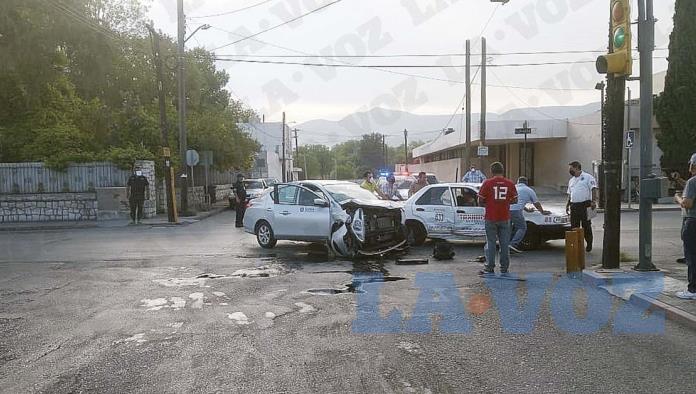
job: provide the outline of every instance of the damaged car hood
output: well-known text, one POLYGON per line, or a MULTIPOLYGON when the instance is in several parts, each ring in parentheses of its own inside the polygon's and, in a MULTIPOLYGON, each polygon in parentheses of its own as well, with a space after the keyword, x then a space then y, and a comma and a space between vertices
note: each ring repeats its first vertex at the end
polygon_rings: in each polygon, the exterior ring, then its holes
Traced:
POLYGON ((380 208, 390 210, 398 210, 402 208, 393 202, 384 200, 373 200, 369 201, 357 199, 352 199, 344 201, 340 204, 343 209, 370 208, 380 208))

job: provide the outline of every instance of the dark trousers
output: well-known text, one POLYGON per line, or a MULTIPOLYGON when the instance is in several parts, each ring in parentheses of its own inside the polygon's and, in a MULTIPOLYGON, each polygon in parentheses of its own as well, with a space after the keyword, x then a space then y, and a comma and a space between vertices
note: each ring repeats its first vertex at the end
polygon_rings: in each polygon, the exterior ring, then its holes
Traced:
POLYGON ((584 201, 586 202, 575 203, 571 203, 570 208, 570 219, 572 228, 576 228, 583 227, 585 240, 588 246, 592 246, 593 242, 593 236, 591 226, 591 221, 587 217, 587 208, 591 207, 591 201, 584 201))
POLYGON ((682 228, 681 237, 683 242, 685 259, 688 266, 688 291, 696 294, 696 218, 684 218, 682 228))
POLYGON ((139 221, 143 218, 144 198, 132 198, 129 200, 130 206, 130 216, 133 221, 139 221))
POLYGON ((243 226, 243 220, 246 208, 245 202, 243 201, 237 203, 235 208, 236 218, 236 226, 239 227, 243 226))

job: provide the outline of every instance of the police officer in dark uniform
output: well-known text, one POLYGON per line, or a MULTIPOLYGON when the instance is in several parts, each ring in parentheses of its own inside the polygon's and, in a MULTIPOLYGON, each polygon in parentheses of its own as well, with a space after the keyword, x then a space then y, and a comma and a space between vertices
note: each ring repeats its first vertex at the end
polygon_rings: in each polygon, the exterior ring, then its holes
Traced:
POLYGON ((147 179, 139 168, 135 168, 134 174, 129 177, 127 184, 127 188, 126 192, 130 207, 131 224, 140 223, 143 217, 144 200, 149 199, 149 183, 147 179))
POLYGON ((243 181, 245 177, 241 174, 237 174, 237 181, 232 187, 236 202, 235 206, 236 218, 236 227, 243 227, 243 219, 246 207, 246 197, 247 193, 243 181))

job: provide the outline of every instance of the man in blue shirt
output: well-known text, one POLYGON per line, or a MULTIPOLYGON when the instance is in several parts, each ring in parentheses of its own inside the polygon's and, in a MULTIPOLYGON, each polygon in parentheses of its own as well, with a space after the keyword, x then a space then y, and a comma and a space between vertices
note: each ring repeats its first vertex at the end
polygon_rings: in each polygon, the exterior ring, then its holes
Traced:
POLYGON ((471 165, 470 170, 463 176, 462 181, 462 182, 467 183, 483 183, 487 178, 484 174, 473 165, 471 165))
POLYGON ((527 225, 523 213, 527 204, 533 204, 538 211, 544 215, 552 213, 544 210, 534 190, 528 186, 528 179, 525 177, 519 177, 516 187, 518 192, 518 203, 510 205, 510 211, 511 223, 513 228, 512 237, 509 247, 512 252, 517 253, 521 253, 521 243, 525 236, 527 229, 527 225))
POLYGON ((689 161, 689 170, 691 177, 686 183, 683 193, 675 195, 675 201, 679 204, 682 209, 683 222, 681 235, 683 243, 685 260, 688 267, 687 273, 688 279, 688 289, 675 293, 678 298, 690 300, 696 300, 696 204, 694 203, 696 199, 696 153, 694 153, 689 161))

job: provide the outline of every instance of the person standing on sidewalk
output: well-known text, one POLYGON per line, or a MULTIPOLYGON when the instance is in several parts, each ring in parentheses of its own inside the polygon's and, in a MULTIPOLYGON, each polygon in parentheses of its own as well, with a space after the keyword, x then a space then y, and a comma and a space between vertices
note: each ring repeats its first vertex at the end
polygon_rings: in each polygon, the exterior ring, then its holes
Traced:
POLYGON ((576 228, 583 227, 586 244, 586 251, 591 252, 593 245, 593 236, 591 226, 591 221, 588 217, 588 208, 595 210, 597 206, 598 196, 598 189, 596 180, 593 176, 583 171, 580 162, 574 161, 569 164, 569 172, 571 176, 568 185, 568 198, 566 208, 566 213, 570 214, 571 227, 576 228))
POLYGON ((503 176, 504 170, 502 163, 496 162, 491 165, 492 178, 485 180, 479 191, 479 205, 485 205, 485 226, 487 245, 485 249, 486 257, 486 267, 479 273, 483 275, 494 273, 496 257, 496 242, 500 242, 500 273, 507 274, 509 266, 510 219, 510 205, 517 202, 518 198, 516 187, 511 181, 503 176))
POLYGON ((134 170, 134 174, 130 176, 127 182, 126 195, 129 201, 131 222, 129 224, 140 224, 143 217, 144 201, 149 199, 149 183, 146 177, 142 175, 142 170, 137 167, 134 170))
POLYGON ((510 250, 515 253, 521 253, 521 243, 525 236, 527 229, 526 221, 523 214, 527 204, 533 204, 538 211, 544 215, 548 215, 552 212, 544 210, 534 190, 528 186, 528 179, 523 176, 518 178, 516 186, 518 197, 518 201, 510 206, 510 213, 512 229, 512 238, 510 242, 510 250))
POLYGON ((688 287, 686 291, 681 291, 676 293, 677 297, 683 299, 696 300, 696 206, 694 202, 696 199, 696 152, 691 157, 689 163, 689 169, 691 177, 686 183, 683 194, 675 194, 675 201, 681 206, 683 219, 681 237, 683 242, 684 254, 688 270, 688 287))
POLYGON ((243 180, 244 180, 243 174, 237 174, 237 181, 232 187, 235 199, 235 215, 236 213, 235 227, 239 228, 243 226, 243 220, 246 208, 246 198, 247 194, 243 180))

